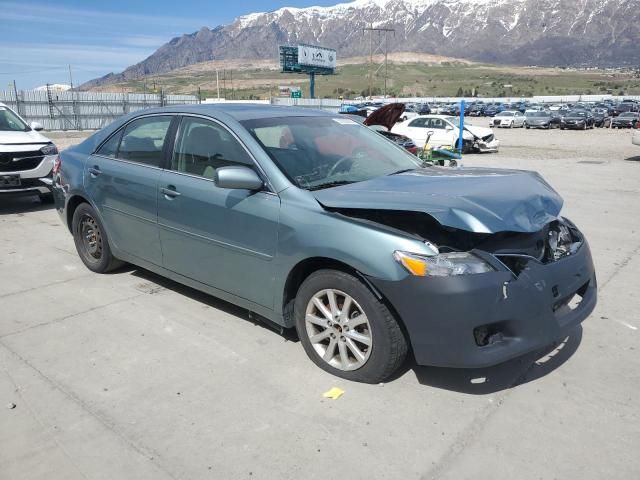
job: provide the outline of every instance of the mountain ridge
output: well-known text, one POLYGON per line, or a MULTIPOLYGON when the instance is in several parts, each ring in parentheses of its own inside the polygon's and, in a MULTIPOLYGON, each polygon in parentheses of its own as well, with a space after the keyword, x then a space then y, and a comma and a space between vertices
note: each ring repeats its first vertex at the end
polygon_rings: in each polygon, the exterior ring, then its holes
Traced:
POLYGON ((395 29, 395 35, 388 38, 389 51, 408 51, 468 59, 474 61, 502 64, 556 66, 627 66, 640 64, 640 28, 640 0, 356 0, 327 7, 285 7, 269 12, 252 13, 238 17, 231 23, 212 28, 204 27, 195 32, 172 39, 147 58, 119 73, 112 73, 84 84, 80 88, 109 84, 166 72, 193 64, 212 60, 277 58, 279 45, 306 43, 321 45, 337 49, 339 57, 365 56, 369 50, 369 38, 361 29, 370 25, 395 29))

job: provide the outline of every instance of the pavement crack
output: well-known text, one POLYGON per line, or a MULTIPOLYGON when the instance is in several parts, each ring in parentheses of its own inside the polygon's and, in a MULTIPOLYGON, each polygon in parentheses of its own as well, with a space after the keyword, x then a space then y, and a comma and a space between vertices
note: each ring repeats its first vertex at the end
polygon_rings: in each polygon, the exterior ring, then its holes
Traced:
POLYGON ((25 332, 63 322, 64 321, 84 314, 99 310, 116 304, 137 298, 144 295, 144 292, 124 298, 120 299, 101 305, 97 306, 78 312, 54 319, 35 325, 30 326, 20 330, 2 335, 0 335, 0 339, 6 338, 24 333, 25 332))
POLYGON ((62 451, 73 467, 83 478, 87 479, 89 478, 76 462, 73 457, 65 447, 58 439, 55 435, 50 433, 48 428, 27 399, 22 393, 22 392, 15 380, 7 369, 5 369, 5 373, 21 400, 21 404, 26 406, 27 409, 30 414, 40 426, 48 435, 57 446, 62 451))
POLYGON ((601 284, 597 287, 601 292, 624 268, 628 266, 631 261, 640 253, 640 243, 635 249, 631 251, 627 257, 620 263, 614 273, 601 284))
POLYGON ((50 284, 36 286, 26 289, 18 291, 2 294, 0 294, 0 299, 6 298, 17 295, 54 286, 57 286, 80 279, 90 277, 96 275, 93 273, 87 273, 89 274, 82 275, 78 277, 75 277, 64 280, 48 283, 50 284))
MULTIPOLYGON (((0 337, 0 345, 4 348, 16 359, 31 369, 49 385, 57 390, 87 413, 109 431, 115 435, 124 443, 140 455, 150 461, 151 458, 160 459, 161 455, 150 448, 139 445, 117 429, 115 422, 91 408, 86 402, 52 378, 47 375, 28 360, 10 347, 0 337)), ((158 462, 152 461, 152 465, 170 478, 175 480, 179 479, 158 462)))

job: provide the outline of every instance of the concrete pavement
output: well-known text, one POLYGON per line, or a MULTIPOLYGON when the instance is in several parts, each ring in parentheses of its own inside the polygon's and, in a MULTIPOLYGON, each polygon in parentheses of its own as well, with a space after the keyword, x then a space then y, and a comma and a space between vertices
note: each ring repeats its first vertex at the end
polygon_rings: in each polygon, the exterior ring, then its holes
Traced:
POLYGON ((599 276, 600 302, 593 316, 556 348, 484 370, 458 370, 409 366, 385 385, 360 385, 337 379, 316 368, 306 357, 294 334, 282 336, 249 318, 243 310, 140 269, 129 268, 101 277, 86 270, 76 255, 72 239, 54 211, 31 199, 0 200, 0 480, 71 479, 282 479, 342 477, 356 479, 591 479, 640 477, 640 343, 640 295, 637 290, 640 251, 640 149, 631 145, 629 132, 596 131, 592 132, 498 131, 503 144, 500 154, 466 156, 465 164, 537 169, 566 198, 565 213, 585 232, 591 244, 599 276), (322 393, 336 385, 347 392, 336 401, 322 399, 322 393))

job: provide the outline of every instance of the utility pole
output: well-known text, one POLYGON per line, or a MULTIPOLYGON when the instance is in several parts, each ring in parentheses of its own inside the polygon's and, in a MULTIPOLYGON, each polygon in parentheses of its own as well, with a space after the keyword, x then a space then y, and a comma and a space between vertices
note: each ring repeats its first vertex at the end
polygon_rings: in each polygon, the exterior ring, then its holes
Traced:
POLYGON ((70 63, 68 66, 69 76, 70 85, 70 89, 73 90, 73 82, 72 77, 71 66, 70 63))
MULTIPOLYGON (((369 97, 372 96, 373 64, 373 56, 384 47, 384 65, 385 69, 384 88, 384 95, 386 98, 387 92, 388 64, 388 34, 392 32, 395 38, 395 29, 379 27, 375 27, 371 26, 363 28, 363 33, 368 31, 369 33, 369 91, 369 97), (373 32, 378 32, 378 45, 374 51, 373 44, 373 32), (384 33, 384 41, 382 41, 382 36, 384 33)), ((376 75, 382 66, 382 64, 375 73, 376 75)))
POLYGON ((216 69, 216 79, 217 93, 217 97, 219 101, 220 99, 220 93, 219 76, 219 72, 217 68, 216 69))
POLYGON ((15 97, 16 107, 16 113, 17 111, 18 115, 22 115, 20 109, 19 99, 18 94, 16 83, 15 79, 14 81, 13 79, 13 88, 15 97))

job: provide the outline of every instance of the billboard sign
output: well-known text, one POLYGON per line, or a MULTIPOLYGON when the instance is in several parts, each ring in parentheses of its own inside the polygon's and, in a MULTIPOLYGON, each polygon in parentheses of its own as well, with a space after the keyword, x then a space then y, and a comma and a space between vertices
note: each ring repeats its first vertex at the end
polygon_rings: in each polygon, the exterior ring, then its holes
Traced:
POLYGON ((296 86, 279 86, 279 96, 285 98, 302 98, 301 88, 296 86))
POLYGON ((323 68, 335 70, 337 64, 336 51, 332 49, 321 47, 306 45, 298 45, 298 64, 307 66, 323 68))

